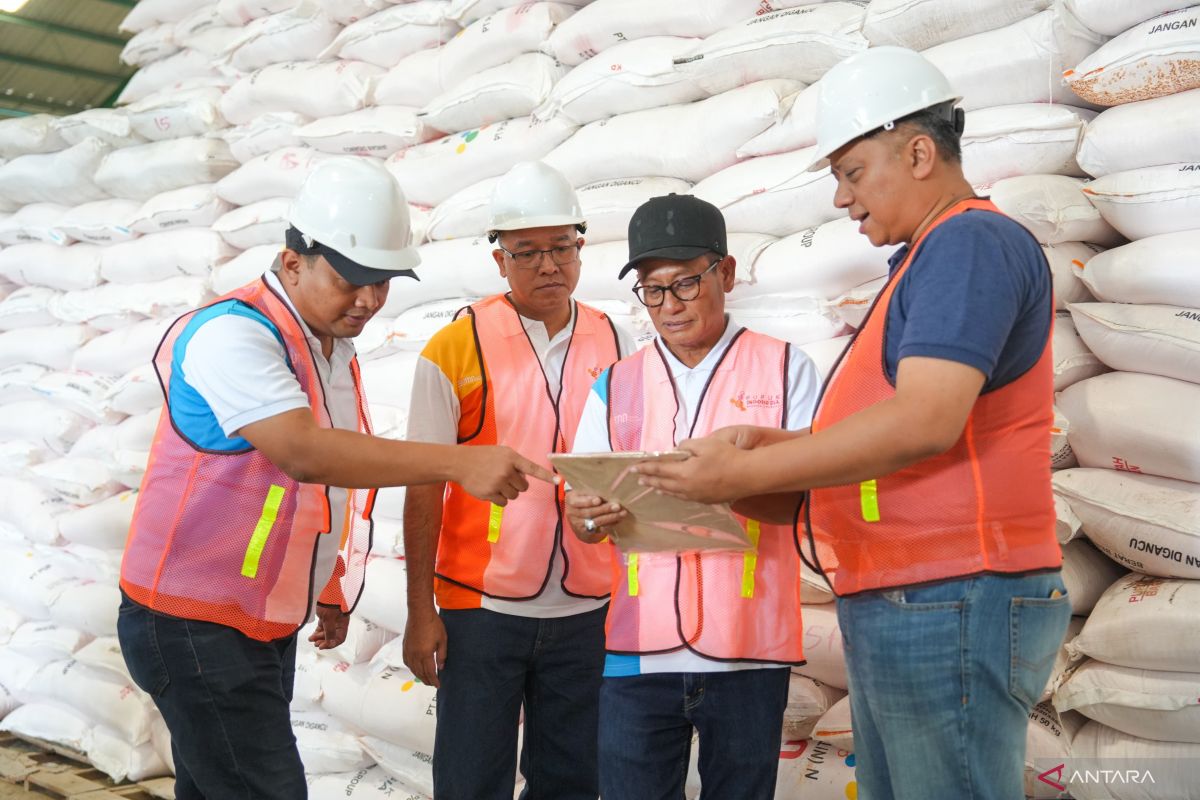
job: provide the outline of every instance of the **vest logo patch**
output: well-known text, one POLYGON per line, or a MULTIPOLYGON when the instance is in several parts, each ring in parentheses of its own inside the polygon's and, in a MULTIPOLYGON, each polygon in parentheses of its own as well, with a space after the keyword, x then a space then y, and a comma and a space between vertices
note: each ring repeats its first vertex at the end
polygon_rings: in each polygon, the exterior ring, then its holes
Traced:
POLYGON ((597 379, 604 370, 600 367, 590 367, 585 369, 593 380, 597 379))
POLYGON ((731 398, 729 402, 741 411, 747 411, 753 408, 774 408, 780 406, 782 401, 782 396, 779 394, 748 394, 743 391, 731 398))

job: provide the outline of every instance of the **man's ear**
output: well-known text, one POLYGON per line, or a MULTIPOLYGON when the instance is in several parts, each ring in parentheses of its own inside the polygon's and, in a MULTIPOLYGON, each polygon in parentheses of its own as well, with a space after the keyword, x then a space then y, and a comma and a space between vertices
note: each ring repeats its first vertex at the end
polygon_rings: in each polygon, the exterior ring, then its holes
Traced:
POLYGON ((941 156, 932 138, 928 134, 920 133, 912 138, 909 142, 906 149, 913 177, 918 180, 923 180, 929 177, 941 156))
POLYGON ((733 290, 736 280, 736 260, 732 255, 728 255, 718 269, 722 282, 723 290, 727 293, 733 290))
POLYGON ((299 272, 305 267, 304 259, 300 254, 293 250, 287 249, 283 249, 279 256, 282 267, 279 271, 280 279, 294 286, 299 279, 299 272))
POLYGON ((507 279, 507 272, 504 257, 504 252, 499 249, 494 249, 492 252, 493 257, 498 267, 500 276, 503 278, 507 279))

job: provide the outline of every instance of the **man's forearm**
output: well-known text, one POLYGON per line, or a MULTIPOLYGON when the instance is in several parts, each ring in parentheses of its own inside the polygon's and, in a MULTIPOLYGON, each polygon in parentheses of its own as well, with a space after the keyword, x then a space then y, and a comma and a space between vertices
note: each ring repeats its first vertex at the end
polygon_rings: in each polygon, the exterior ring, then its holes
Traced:
POLYGON ((311 433, 312 440, 308 443, 304 482, 354 488, 375 488, 442 483, 455 480, 457 475, 457 460, 461 455, 454 446, 388 439, 340 429, 317 429, 311 433))
POLYGON ((406 492, 404 511, 404 540, 407 577, 407 596, 410 613, 433 610, 434 578, 435 566, 443 508, 444 483, 409 487, 406 492))
POLYGON ((819 432, 805 436, 794 436, 788 440, 747 452, 740 459, 735 481, 756 495, 803 491, 814 488, 851 484, 883 476, 945 451, 940 443, 925 435, 928 425, 920 411, 908 407, 896 397, 865 409, 819 432))

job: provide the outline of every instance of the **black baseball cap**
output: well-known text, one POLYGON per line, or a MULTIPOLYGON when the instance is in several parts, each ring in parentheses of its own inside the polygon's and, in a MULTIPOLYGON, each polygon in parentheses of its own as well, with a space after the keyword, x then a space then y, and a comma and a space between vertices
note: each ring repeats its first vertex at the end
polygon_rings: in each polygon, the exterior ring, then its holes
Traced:
POLYGON ((636 209, 630 221, 628 230, 629 260, 620 271, 618 278, 622 278, 641 261, 648 258, 664 258, 684 261, 693 259, 710 252, 725 257, 728 253, 725 219, 717 207, 695 196, 672 193, 664 196, 653 197, 636 209))
POLYGON ((353 286, 365 286, 398 277, 408 277, 420 281, 413 269, 388 270, 372 268, 360 264, 345 256, 336 250, 306 237, 296 226, 289 226, 285 235, 285 247, 303 255, 316 255, 323 256, 338 274, 353 286))

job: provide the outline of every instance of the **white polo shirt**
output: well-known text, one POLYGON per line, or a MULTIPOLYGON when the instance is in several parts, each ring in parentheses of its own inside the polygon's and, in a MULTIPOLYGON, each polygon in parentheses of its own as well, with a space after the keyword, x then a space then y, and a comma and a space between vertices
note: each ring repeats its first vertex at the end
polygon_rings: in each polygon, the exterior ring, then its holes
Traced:
MULTIPOLYGON (((284 347, 271 330, 258 321, 237 314, 223 314, 200 325, 186 345, 182 362, 182 378, 206 401, 226 437, 233 438, 245 426, 294 409, 309 408, 309 400, 296 377, 288 366, 284 347)), ((285 301, 300 323, 307 337, 324 390, 328 409, 334 428, 358 430, 357 402, 350 365, 356 351, 350 339, 334 339, 331 357, 326 360, 319 341, 299 315, 274 272, 267 272, 263 278, 285 301)), ((320 537, 314 572, 313 604, 333 574, 340 544, 340 530, 320 537)), ((345 489, 330 486, 329 493, 332 521, 344 519, 348 493, 345 489)))

